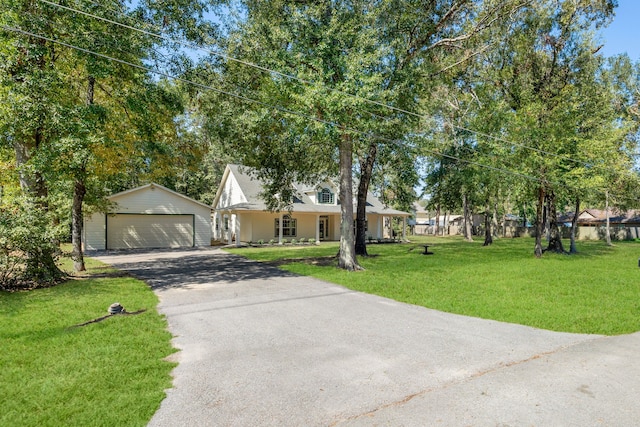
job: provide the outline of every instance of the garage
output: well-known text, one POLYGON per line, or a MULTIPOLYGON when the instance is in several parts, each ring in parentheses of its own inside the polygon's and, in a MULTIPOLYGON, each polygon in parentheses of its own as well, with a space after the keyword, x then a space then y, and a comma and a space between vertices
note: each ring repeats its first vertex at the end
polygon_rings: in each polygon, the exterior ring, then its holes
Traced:
POLYGON ((188 247, 194 246, 194 215, 156 215, 152 214, 142 215, 131 214, 127 215, 119 214, 112 216, 107 216, 107 249, 148 248, 165 248, 188 247))
POLYGON ((101 250, 155 248, 169 248, 209 246, 211 241, 211 207, 157 184, 143 186, 107 197, 112 207, 108 213, 97 213, 85 219, 84 236, 84 250, 101 250))

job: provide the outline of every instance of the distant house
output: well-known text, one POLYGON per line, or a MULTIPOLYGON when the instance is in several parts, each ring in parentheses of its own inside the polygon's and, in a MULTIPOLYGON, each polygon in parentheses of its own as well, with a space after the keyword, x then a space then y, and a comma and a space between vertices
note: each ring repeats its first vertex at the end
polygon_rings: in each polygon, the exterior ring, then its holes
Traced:
MULTIPOLYGON (((611 225, 636 226, 640 226, 640 212, 635 210, 630 210, 625 212, 609 211, 609 221, 611 225)), ((606 222, 606 210, 589 209, 585 209, 578 215, 578 225, 583 226, 595 226, 604 225, 606 222)))
POLYGON ((114 205, 112 211, 106 214, 96 213, 85 218, 83 242, 86 250, 99 250, 145 248, 169 248, 203 246, 211 246, 211 207, 155 183, 146 185, 109 196, 108 200, 114 205))
MULTIPOLYGON (((640 211, 635 210, 631 210, 624 212, 609 210, 609 223, 612 238, 621 240, 639 238, 640 236, 640 211)), ((605 210, 593 209, 584 209, 579 213, 577 222, 578 230, 578 237, 581 239, 600 239, 604 237, 605 233, 604 229, 606 225, 607 217, 605 210)), ((574 216, 573 212, 560 216, 559 221, 565 225, 570 226, 574 216)))
MULTIPOLYGON (((311 185, 294 183, 295 197, 290 209, 279 212, 270 212, 259 194, 263 191, 263 183, 253 175, 251 169, 237 165, 227 165, 213 203, 213 239, 230 244, 244 242, 271 241, 280 242, 284 240, 313 238, 319 241, 340 240, 340 201, 338 195, 338 185, 329 179, 311 185)), ((390 218, 399 217, 406 221, 410 213, 387 208, 373 195, 369 194, 367 200, 367 236, 373 239, 380 239, 392 236, 390 225, 390 218)))

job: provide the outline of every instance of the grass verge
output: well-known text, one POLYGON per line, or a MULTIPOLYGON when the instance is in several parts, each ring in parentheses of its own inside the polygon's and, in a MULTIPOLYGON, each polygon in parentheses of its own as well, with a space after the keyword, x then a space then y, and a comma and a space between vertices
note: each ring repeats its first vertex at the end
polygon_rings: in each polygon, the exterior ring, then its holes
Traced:
POLYGON ((640 331, 640 269, 638 265, 640 246, 637 242, 621 242, 612 247, 606 247, 603 242, 591 241, 578 243, 578 255, 545 254, 540 260, 533 256, 534 241, 528 238, 514 239, 499 239, 491 246, 483 247, 481 241, 469 243, 457 238, 416 237, 409 244, 379 245, 368 245, 369 256, 359 260, 366 271, 350 273, 335 268, 335 263, 317 262, 322 259, 326 260, 337 253, 338 245, 330 243, 308 248, 253 248, 233 249, 229 251, 257 260, 272 262, 289 271, 322 279, 342 285, 348 288, 442 311, 526 325, 556 331, 613 335, 640 331), (433 243, 434 255, 422 255, 421 243, 433 243))
POLYGON ((0 425, 15 426, 52 426, 56 425, 93 426, 143 426, 147 424, 165 396, 164 390, 171 387, 170 372, 175 365, 164 359, 173 352, 165 319, 155 311, 158 300, 146 284, 133 278, 121 275, 94 260, 87 259, 89 273, 54 287, 34 290, 28 292, 0 293, 0 332, 2 347, 0 354, 0 394, 1 398, 0 425), (139 315, 116 315, 99 322, 80 327, 74 326, 105 315, 110 304, 120 302, 128 312, 148 309, 139 315))

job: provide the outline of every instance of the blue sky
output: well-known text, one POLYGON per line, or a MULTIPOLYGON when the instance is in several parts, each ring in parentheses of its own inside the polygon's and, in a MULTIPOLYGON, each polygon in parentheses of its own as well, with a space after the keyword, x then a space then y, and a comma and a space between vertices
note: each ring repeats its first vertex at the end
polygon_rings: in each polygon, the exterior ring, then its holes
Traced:
POLYGON ((633 61, 640 60, 640 0, 618 0, 619 5, 615 12, 616 16, 611 24, 601 32, 602 41, 604 45, 602 52, 605 56, 610 56, 626 52, 633 61))

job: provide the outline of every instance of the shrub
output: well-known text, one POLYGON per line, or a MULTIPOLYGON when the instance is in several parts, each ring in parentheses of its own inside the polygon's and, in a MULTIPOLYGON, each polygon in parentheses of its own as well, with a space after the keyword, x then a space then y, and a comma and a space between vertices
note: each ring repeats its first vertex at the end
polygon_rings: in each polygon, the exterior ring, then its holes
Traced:
POLYGON ((316 241, 315 238, 309 238, 309 241, 308 239, 309 244, 315 244, 316 241))
POLYGON ((300 244, 304 244, 305 242, 305 238, 300 238, 299 241, 300 244))
POLYGON ((288 241, 285 237, 282 241, 282 243, 283 245, 288 243, 288 241))
POLYGON ((49 213, 42 205, 26 199, 22 199, 0 208, 0 289, 34 288, 53 285, 63 278, 64 274, 58 267, 56 263, 60 251, 56 243, 63 235, 62 227, 54 227, 49 213))
POLYGON ((264 241, 263 239, 259 239, 257 242, 259 246, 260 244, 260 246, 264 245, 264 241))
POLYGON ((273 245, 275 244, 275 240, 274 239, 270 239, 269 241, 269 245, 273 245))
POLYGON ((294 238, 291 239, 291 244, 293 245, 297 244, 297 240, 294 238))

